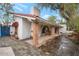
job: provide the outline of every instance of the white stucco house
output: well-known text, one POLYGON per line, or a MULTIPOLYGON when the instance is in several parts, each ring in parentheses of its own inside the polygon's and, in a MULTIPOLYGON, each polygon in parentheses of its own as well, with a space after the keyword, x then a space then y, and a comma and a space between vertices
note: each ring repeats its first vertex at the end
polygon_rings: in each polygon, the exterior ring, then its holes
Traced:
MULTIPOLYGON (((33 18, 29 17, 23 15, 25 14, 21 15, 20 15, 16 13, 14 13, 16 14, 15 21, 13 22, 18 22, 19 25, 17 31, 18 38, 21 40, 22 39, 30 38, 31 36, 31 28, 32 20, 31 19, 33 18)), ((11 27, 11 31, 12 33, 15 32, 15 28, 13 27, 11 27)))
POLYGON ((43 18, 40 17, 40 12, 37 8, 33 8, 32 11, 32 13, 30 14, 24 14, 11 12, 11 15, 12 13, 15 17, 15 19, 14 17, 15 21, 11 23, 13 23, 17 22, 18 24, 17 29, 13 29, 15 30, 12 29, 14 27, 11 27, 12 30, 11 30, 11 34, 12 33, 16 31, 17 32, 17 36, 19 40, 24 40, 22 39, 30 38, 35 35, 35 37, 39 37, 44 35, 47 34, 45 35, 53 34, 59 30, 56 31, 55 28, 59 26, 53 25, 49 22, 48 21, 43 19, 43 18))

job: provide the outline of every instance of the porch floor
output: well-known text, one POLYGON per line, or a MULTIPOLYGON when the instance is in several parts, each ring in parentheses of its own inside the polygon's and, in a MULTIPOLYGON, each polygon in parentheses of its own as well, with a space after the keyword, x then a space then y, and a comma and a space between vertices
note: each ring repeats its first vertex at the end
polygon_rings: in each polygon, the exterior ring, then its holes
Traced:
MULTIPOLYGON (((40 37, 38 43, 39 41, 39 46, 37 47, 39 47, 44 44, 49 40, 53 39, 58 36, 60 35, 58 34, 54 34, 52 35, 48 35, 40 37)), ((24 41, 30 44, 33 45, 33 40, 31 39, 27 40, 24 41)))

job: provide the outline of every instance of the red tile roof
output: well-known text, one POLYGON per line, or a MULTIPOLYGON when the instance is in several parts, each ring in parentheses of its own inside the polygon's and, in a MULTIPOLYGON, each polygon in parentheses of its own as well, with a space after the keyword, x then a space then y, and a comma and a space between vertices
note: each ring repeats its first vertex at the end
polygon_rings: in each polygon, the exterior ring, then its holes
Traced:
POLYGON ((17 13, 11 12, 9 13, 21 16, 26 16, 36 18, 37 16, 30 14, 25 14, 17 13))
POLYGON ((49 22, 38 16, 37 16, 30 14, 24 14, 12 12, 9 13, 20 16, 26 16, 30 17, 37 18, 39 22, 43 22, 51 24, 49 22))
POLYGON ((51 23, 46 20, 45 20, 42 18, 41 17, 30 14, 24 14, 12 12, 9 12, 12 14, 22 16, 26 16, 30 17, 37 18, 39 22, 47 23, 48 24, 53 25, 51 23))

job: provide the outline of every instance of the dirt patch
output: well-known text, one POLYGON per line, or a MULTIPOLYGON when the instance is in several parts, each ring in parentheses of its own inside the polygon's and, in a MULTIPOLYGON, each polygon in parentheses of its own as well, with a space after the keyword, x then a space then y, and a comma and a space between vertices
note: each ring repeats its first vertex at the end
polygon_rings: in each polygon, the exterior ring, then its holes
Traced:
POLYGON ((53 39, 50 39, 50 40, 45 43, 47 44, 42 45, 40 48, 41 51, 47 55, 52 56, 52 55, 55 56, 57 52, 56 52, 59 47, 59 42, 60 42, 59 38, 61 37, 57 37, 53 39))

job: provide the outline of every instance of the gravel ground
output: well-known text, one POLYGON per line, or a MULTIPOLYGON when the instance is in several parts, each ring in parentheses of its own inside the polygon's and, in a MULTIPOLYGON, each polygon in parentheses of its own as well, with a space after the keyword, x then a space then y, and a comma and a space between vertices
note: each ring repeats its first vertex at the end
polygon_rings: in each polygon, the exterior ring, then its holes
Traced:
POLYGON ((62 37, 58 37, 54 39, 52 39, 48 41, 47 42, 47 43, 38 48, 38 49, 25 42, 18 40, 12 40, 8 37, 0 38, 0 47, 12 47, 13 50, 15 54, 15 56, 79 56, 79 45, 74 43, 75 42, 73 42, 68 38, 64 36, 60 36, 62 37))
POLYGON ((2 37, 4 38, 0 38, 0 47, 12 47, 12 48, 14 52, 15 56, 40 56, 43 55, 41 56, 45 55, 38 49, 25 42, 24 42, 17 40, 13 40, 9 38, 11 37, 2 37))

